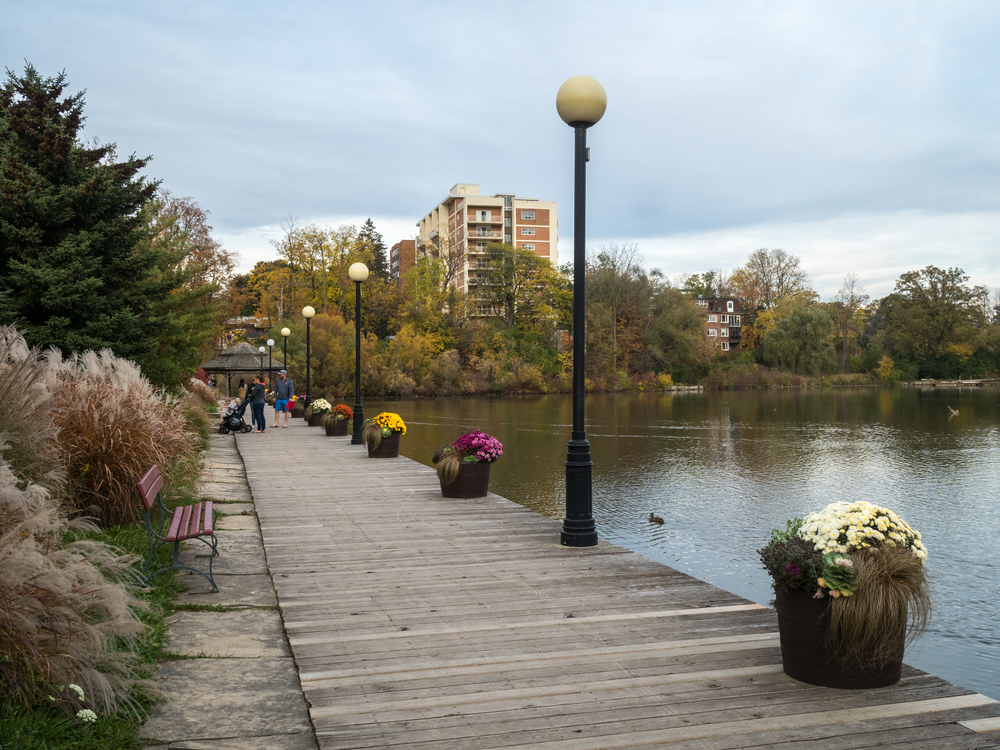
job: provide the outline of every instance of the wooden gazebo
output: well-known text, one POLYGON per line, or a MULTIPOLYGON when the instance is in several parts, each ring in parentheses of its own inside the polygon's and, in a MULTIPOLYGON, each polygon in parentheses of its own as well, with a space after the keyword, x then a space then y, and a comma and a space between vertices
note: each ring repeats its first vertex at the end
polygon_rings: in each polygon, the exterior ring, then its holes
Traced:
POLYGON ((235 377, 238 383, 241 378, 248 384, 254 374, 268 373, 269 381, 273 380, 274 374, 283 369, 287 369, 284 361, 272 355, 269 365, 267 352, 262 356, 258 349, 249 343, 243 342, 232 348, 223 351, 214 359, 201 366, 208 375, 217 374, 223 376, 226 382, 226 393, 227 397, 232 395, 232 382, 235 377))

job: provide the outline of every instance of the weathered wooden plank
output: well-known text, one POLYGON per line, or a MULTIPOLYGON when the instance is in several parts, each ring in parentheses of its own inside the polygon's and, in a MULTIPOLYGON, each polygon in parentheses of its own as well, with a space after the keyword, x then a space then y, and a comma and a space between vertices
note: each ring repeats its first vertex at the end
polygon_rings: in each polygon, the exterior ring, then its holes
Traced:
POLYGON ((404 459, 372 461, 361 448, 295 424, 267 442, 239 437, 285 625, 322 747, 451 749, 525 747, 558 748, 653 747, 726 748, 823 743, 816 748, 861 748, 889 741, 895 728, 901 745, 919 740, 962 749, 975 734, 957 720, 973 722, 1000 716, 996 703, 908 667, 899 685, 877 691, 833 691, 797 683, 781 673, 773 612, 608 543, 581 550, 558 546, 559 522, 533 513, 494 495, 466 502, 441 499, 433 471, 404 459), (295 464, 297 472, 274 473, 273 466, 295 464))

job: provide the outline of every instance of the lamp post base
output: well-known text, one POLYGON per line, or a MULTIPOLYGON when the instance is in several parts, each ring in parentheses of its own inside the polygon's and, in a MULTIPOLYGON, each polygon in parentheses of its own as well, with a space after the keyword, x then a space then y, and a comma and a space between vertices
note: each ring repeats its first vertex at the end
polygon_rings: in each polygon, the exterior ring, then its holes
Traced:
POLYGON ((563 523, 560 541, 563 546, 582 547, 595 546, 598 542, 596 525, 592 512, 592 466, 589 441, 584 438, 569 441, 566 464, 567 512, 563 523))
POLYGON ((351 443, 353 445, 362 445, 362 426, 364 421, 363 408, 362 404, 359 402, 354 405, 353 414, 353 429, 351 443))

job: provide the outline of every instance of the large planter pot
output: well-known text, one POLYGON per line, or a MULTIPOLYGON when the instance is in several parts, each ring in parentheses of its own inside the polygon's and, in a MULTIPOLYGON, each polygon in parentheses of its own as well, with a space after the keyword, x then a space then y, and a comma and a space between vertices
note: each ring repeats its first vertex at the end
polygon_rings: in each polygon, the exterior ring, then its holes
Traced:
POLYGON ((446 484, 439 478, 442 496, 448 498, 474 498, 487 496, 490 476, 491 462, 476 462, 474 463, 460 463, 459 468, 459 474, 452 483, 446 484))
POLYGON ((776 602, 783 667, 783 671, 792 678, 809 684, 833 688, 856 689, 880 688, 894 684, 900 680, 904 648, 905 631, 901 629, 894 638, 898 643, 894 657, 886 663, 874 664, 870 658, 839 659, 832 651, 827 640, 830 598, 814 599, 811 593, 799 589, 788 592, 776 591, 776 602))
POLYGON ((319 426, 321 421, 326 414, 325 412, 323 413, 314 413, 309 417, 308 422, 308 426, 319 426))
POLYGON ((297 404, 293 408, 291 412, 292 417, 296 418, 300 418, 304 416, 305 411, 305 407, 297 404))
POLYGON ((347 436, 348 420, 345 419, 339 420, 332 418, 326 423, 326 436, 347 436))
POLYGON ((392 432, 389 437, 383 437, 379 446, 374 450, 369 449, 368 454, 370 458, 391 458, 398 457, 400 437, 400 432, 392 432))

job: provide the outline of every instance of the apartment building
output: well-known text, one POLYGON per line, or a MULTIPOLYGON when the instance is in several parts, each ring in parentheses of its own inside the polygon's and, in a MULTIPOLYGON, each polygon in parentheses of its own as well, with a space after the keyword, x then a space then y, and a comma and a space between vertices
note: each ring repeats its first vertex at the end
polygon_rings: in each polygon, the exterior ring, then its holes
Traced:
POLYGON ((739 300, 733 297, 715 298, 704 298, 699 294, 694 301, 705 317, 705 332, 715 346, 723 351, 741 351, 741 320, 742 314, 739 300))
POLYGON ((558 261, 558 227, 556 203, 502 193, 481 197, 478 184, 458 183, 451 188, 449 195, 418 223, 417 255, 442 259, 448 266, 452 276, 452 285, 467 293, 475 290, 477 265, 488 243, 501 242, 531 251, 557 265, 558 261))
POLYGON ((415 262, 415 252, 416 240, 402 240, 393 245, 390 250, 389 261, 390 279, 402 290, 404 280, 403 276, 408 269, 414 266, 415 262))

